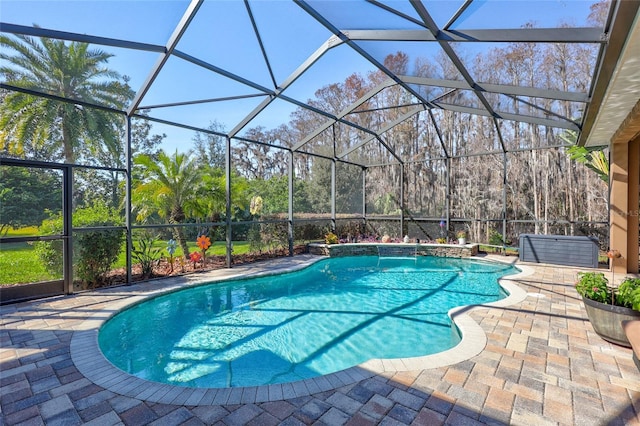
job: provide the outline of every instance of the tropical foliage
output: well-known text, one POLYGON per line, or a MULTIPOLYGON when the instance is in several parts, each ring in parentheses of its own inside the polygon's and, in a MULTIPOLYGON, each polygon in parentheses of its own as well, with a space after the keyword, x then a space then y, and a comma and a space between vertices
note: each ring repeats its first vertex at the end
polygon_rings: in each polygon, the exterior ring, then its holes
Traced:
MULTIPOLYGON (((4 76, 8 85, 61 97, 122 109, 133 95, 126 81, 116 72, 105 67, 112 55, 98 49, 92 49, 87 43, 73 42, 17 35, 12 37, 0 34, 1 58, 0 74, 4 76)), ((51 98, 35 96, 21 91, 11 91, 4 96, 0 117, 0 149, 21 157, 28 151, 38 158, 50 160, 62 157, 66 163, 74 163, 79 157, 79 151, 93 154, 102 150, 117 150, 123 125, 123 117, 104 110, 84 107, 80 104, 61 102, 51 98)))
POLYGON ((154 245, 158 238, 148 233, 146 233, 138 239, 138 241, 133 243, 131 254, 134 261, 140 265, 142 274, 144 278, 148 278, 152 276, 153 272, 153 268, 160 260, 162 249, 154 245))
MULTIPOLYGON (((139 221, 144 222, 156 215, 160 218, 165 219, 171 224, 180 224, 190 217, 197 205, 197 195, 201 182, 201 172, 189 154, 175 152, 171 155, 167 155, 164 151, 160 151, 155 159, 143 154, 136 157, 134 163, 139 166, 140 177, 134 187, 132 195, 132 205, 139 221)), ((184 254, 188 253, 187 241, 182 227, 176 226, 174 230, 174 235, 184 254)))

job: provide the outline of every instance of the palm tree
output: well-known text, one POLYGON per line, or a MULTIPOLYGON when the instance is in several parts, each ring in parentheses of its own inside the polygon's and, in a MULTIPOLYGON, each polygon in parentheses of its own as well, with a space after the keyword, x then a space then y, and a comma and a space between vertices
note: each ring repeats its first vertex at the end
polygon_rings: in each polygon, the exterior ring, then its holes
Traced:
MULTIPOLYGON (((66 43, 61 40, 16 35, 12 37, 0 34, 0 46, 4 49, 0 55, 4 63, 0 68, 0 73, 5 79, 5 84, 70 99, 110 107, 121 110, 133 96, 133 92, 121 75, 105 66, 112 55, 98 49, 90 49, 89 44, 77 42, 66 43)), ((120 144, 118 127, 123 124, 119 115, 103 110, 31 95, 17 91, 6 93, 0 113, 0 149, 7 149, 9 153, 22 155, 26 147, 35 151, 53 145, 62 150, 65 162, 72 163, 77 159, 74 151, 84 143, 95 146, 101 141, 108 146, 120 144)))
MULTIPOLYGON (((170 156, 163 151, 159 151, 156 158, 143 154, 136 156, 133 163, 145 167, 141 170, 142 178, 134 187, 132 193, 133 208, 137 213, 137 220, 145 220, 154 214, 158 214, 161 218, 166 218, 170 224, 181 224, 198 205, 198 192, 202 179, 202 174, 195 161, 191 159, 189 154, 180 153, 176 152, 170 156)), ((178 242, 185 256, 187 256, 189 252, 184 232, 182 227, 174 227, 174 237, 178 242)))
POLYGON ((567 148, 567 152, 572 160, 585 164, 585 166, 595 172, 602 181, 608 184, 609 182, 609 175, 610 169, 608 157, 603 150, 607 147, 587 147, 575 145, 577 138, 577 132, 566 129, 565 134, 561 134, 560 138, 572 145, 567 148))

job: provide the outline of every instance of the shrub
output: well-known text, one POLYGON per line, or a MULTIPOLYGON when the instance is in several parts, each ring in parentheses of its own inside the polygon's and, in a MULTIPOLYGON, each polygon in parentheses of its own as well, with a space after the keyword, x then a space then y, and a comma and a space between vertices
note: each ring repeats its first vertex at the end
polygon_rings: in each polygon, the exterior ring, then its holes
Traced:
POLYGON ((149 234, 144 234, 138 241, 137 246, 134 242, 131 253, 132 257, 141 267, 143 277, 148 278, 152 276, 153 270, 153 266, 158 263, 161 256, 162 248, 154 247, 154 243, 158 239, 149 234))
POLYGON ((494 230, 490 231, 489 244, 494 245, 503 245, 504 241, 503 235, 494 230))
POLYGON ((294 229, 295 236, 295 240, 298 241, 302 240, 305 241, 310 241, 319 240, 324 238, 324 231, 322 226, 316 223, 302 223, 296 225, 294 229))
POLYGON ((618 286, 617 303, 618 305, 634 309, 635 310, 640 311, 640 278, 627 278, 618 286))
MULTIPOLYGON (((63 268, 63 244, 62 240, 54 240, 50 241, 33 242, 34 252, 39 258, 48 272, 53 275, 58 275, 62 274, 63 268)), ((39 232, 44 235, 50 235, 61 234, 63 230, 61 213, 51 215, 51 212, 49 212, 51 218, 43 220, 39 228, 39 232)))
POLYGON ((270 251, 274 251, 280 248, 284 249, 288 248, 289 243, 288 224, 281 222, 276 222, 272 223, 265 223, 261 224, 261 232, 262 240, 267 246, 270 251))
POLYGON ((611 303, 611 291, 608 285, 608 281, 604 274, 600 272, 580 272, 578 275, 578 280, 575 286, 576 290, 582 297, 603 303, 611 303))
POLYGON ((253 224, 249 230, 247 234, 247 239, 249 243, 249 248, 250 252, 262 252, 263 246, 262 238, 259 224, 253 224))
POLYGON ((338 244, 339 241, 337 236, 332 232, 328 232, 325 236, 325 243, 328 244, 338 244))
MULTIPOLYGON (((124 230, 97 230, 77 232, 74 236, 73 244, 74 274, 88 286, 94 286, 102 281, 106 273, 117 260, 124 238, 124 230)), ((73 226, 77 228, 86 227, 116 226, 121 224, 117 212, 102 202, 96 202, 93 206, 76 209, 73 214, 73 226)), ((62 240, 34 242, 36 253, 49 271, 53 273, 59 273, 62 269, 63 257, 62 240)), ((62 213, 58 213, 43 221, 40 230, 42 234, 63 234, 63 224, 62 213)))

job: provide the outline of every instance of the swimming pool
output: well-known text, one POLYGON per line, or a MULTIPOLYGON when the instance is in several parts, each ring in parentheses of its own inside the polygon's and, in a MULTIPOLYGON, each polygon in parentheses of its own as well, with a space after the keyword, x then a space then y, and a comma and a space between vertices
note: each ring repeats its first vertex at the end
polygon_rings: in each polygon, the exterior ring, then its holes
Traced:
POLYGON ((506 296, 497 282, 499 277, 518 272, 512 266, 471 260, 428 257, 383 259, 375 257, 328 258, 300 271, 280 275, 215 283, 160 296, 134 306, 116 315, 105 323, 99 333, 100 348, 108 359, 119 368, 140 378, 181 386, 202 387, 254 386, 300 380, 341 370, 374 358, 395 358, 419 356, 440 352, 457 344, 460 338, 447 315, 448 310, 456 306, 496 301, 506 296))

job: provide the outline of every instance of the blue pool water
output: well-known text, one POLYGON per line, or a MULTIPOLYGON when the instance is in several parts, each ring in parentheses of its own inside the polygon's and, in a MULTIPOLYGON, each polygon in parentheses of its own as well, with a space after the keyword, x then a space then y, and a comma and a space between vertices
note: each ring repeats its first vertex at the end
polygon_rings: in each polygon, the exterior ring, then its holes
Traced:
POLYGON ((341 370, 375 358, 398 358, 433 354, 455 346, 460 338, 447 315, 448 310, 457 306, 496 301, 506 296, 497 282, 499 277, 518 272, 511 266, 471 260, 429 257, 385 259, 374 257, 328 258, 300 271, 279 275, 209 284, 153 298, 117 314, 105 323, 99 333, 100 348, 112 363, 126 372, 148 380, 190 387, 221 387, 252 386, 296 381, 341 370))

